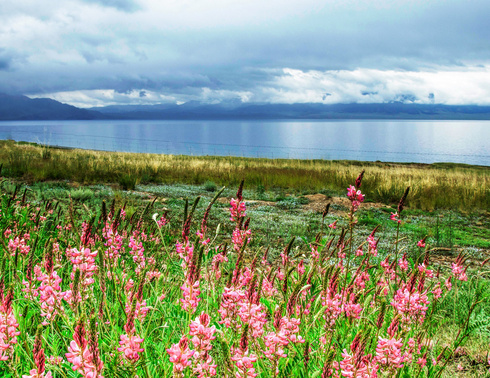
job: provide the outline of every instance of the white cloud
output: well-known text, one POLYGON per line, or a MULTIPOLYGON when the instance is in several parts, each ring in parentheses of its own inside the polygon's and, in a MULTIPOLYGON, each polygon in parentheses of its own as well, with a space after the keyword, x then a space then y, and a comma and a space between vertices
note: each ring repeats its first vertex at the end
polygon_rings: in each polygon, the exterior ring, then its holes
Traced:
POLYGON ((488 69, 490 65, 490 30, 487 18, 490 8, 489 0, 472 0, 470 7, 465 0, 324 0, 136 0, 65 0, 61 2, 32 0, 0 0, 0 92, 46 96, 85 106, 113 103, 153 103, 162 100, 179 102, 193 100, 212 102, 235 99, 245 102, 374 102, 393 101, 405 96, 419 102, 432 101, 451 104, 462 103, 489 104, 488 69), (138 93, 146 90, 147 98, 132 97, 126 93, 138 93), (113 91, 113 98, 103 97, 104 91, 113 91))
POLYGON ((322 103, 377 103, 403 100, 421 104, 438 103, 451 105, 462 104, 490 105, 490 67, 474 67, 457 70, 442 67, 433 71, 402 71, 366 69, 329 71, 304 71, 292 69, 284 69, 269 83, 258 91, 255 97, 264 100, 269 98, 271 102, 282 103, 303 103, 307 102, 322 103))
POLYGON ((32 98, 37 98, 41 97, 48 98, 82 108, 116 105, 125 105, 129 104, 136 105, 153 105, 163 103, 177 103, 176 97, 163 95, 152 91, 140 90, 134 90, 127 93, 119 93, 111 89, 102 89, 100 90, 68 91, 28 96, 32 98))
POLYGON ((82 107, 101 106, 119 104, 140 104, 179 103, 194 100, 212 104, 233 100, 244 102, 297 103, 378 103, 400 101, 421 104, 437 103, 451 105, 490 105, 490 66, 453 70, 439 68, 439 70, 418 72, 367 69, 326 71, 305 71, 287 68, 280 70, 263 70, 269 75, 269 79, 244 91, 221 89, 212 89, 206 86, 173 92, 169 87, 164 93, 143 87, 122 93, 109 89, 59 92, 37 95, 32 97, 47 97, 63 102, 82 107))

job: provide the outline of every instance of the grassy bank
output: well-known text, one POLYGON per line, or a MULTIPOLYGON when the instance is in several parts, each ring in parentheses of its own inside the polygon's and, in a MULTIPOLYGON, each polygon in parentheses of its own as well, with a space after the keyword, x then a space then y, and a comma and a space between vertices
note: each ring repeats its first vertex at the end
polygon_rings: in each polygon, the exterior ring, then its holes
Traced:
POLYGON ((188 156, 124 153, 48 148, 31 144, 0 141, 0 162, 3 166, 1 175, 29 182, 52 180, 67 180, 87 184, 106 182, 117 183, 124 189, 133 189, 136 184, 155 183, 159 184, 180 183, 201 185, 207 182, 217 185, 235 186, 244 178, 249 188, 255 188, 259 191, 276 188, 305 194, 309 193, 340 194, 344 190, 361 169, 366 169, 366 178, 363 184, 363 190, 371 200, 388 204, 396 202, 406 186, 411 186, 410 206, 424 210, 443 209, 490 209, 490 168, 452 164, 410 164, 371 162, 309 160, 264 159, 232 157, 188 156))

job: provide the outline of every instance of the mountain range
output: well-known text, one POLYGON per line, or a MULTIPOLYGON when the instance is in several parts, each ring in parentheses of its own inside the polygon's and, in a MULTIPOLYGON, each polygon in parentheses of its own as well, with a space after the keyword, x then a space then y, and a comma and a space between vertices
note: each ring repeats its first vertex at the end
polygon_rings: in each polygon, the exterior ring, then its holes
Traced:
POLYGON ((32 99, 26 96, 16 95, 0 94, 0 120, 100 120, 106 119, 123 120, 162 120, 169 119, 174 120, 181 119, 185 120, 240 119, 424 119, 459 120, 463 119, 476 120, 490 120, 490 106, 463 105, 420 104, 401 102, 362 104, 357 103, 341 104, 300 103, 294 104, 246 103, 238 101, 230 101, 217 104, 209 104, 192 101, 180 105, 174 104, 142 105, 117 105, 84 109, 79 108, 46 98, 36 98, 32 99))

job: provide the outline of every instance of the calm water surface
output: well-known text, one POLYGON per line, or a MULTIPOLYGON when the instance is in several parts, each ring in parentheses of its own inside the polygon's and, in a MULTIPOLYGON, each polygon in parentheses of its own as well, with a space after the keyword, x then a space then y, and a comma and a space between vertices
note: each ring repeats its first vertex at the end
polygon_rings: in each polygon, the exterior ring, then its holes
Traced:
POLYGON ((490 121, 424 121, 358 120, 312 121, 306 120, 292 121, 139 121, 0 121, 0 139, 9 139, 42 143, 60 146, 103 150, 195 155, 224 155, 258 157, 313 159, 347 159, 352 160, 432 163, 437 162, 455 162, 490 166, 490 121))

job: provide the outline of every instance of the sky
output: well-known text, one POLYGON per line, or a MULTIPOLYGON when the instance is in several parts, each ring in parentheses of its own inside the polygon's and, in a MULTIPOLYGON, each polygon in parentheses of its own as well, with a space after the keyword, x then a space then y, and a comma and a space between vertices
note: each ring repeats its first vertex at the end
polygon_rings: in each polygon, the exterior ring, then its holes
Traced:
POLYGON ((190 101, 209 103, 370 103, 391 102, 490 105, 490 29, 488 25, 490 0, 478 0, 191 0, 0 0, 0 92, 50 98, 81 107, 132 104, 184 103, 190 101))

